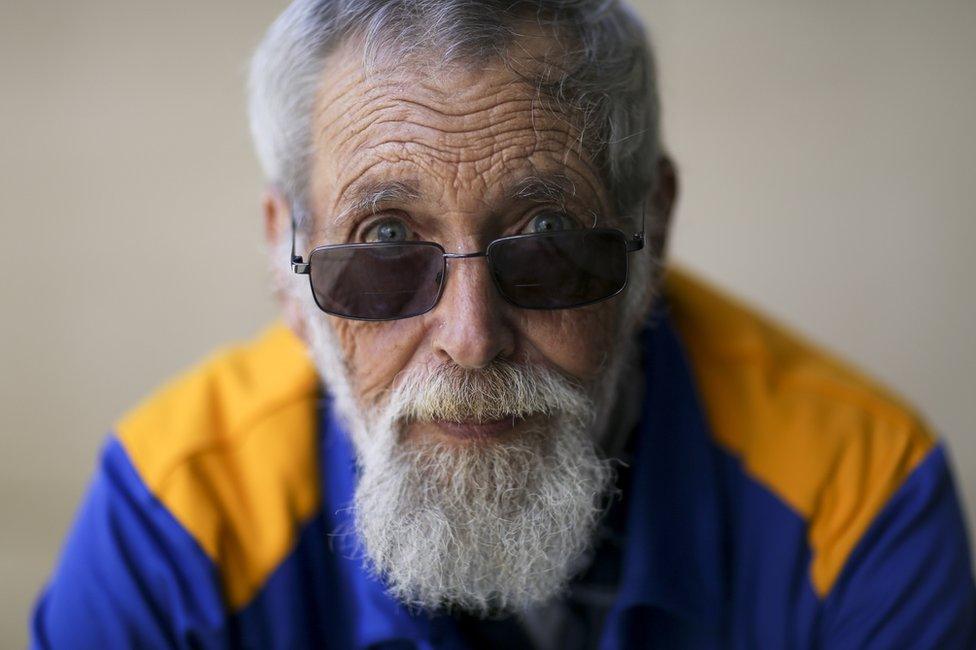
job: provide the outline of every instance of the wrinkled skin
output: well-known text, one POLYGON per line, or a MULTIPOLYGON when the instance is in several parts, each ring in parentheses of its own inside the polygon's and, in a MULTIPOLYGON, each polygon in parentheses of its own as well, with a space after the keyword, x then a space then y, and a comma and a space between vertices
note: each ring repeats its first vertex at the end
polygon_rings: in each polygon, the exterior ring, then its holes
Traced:
MULTIPOLYGON (((314 156, 311 169, 308 207, 314 219, 313 236, 303 254, 316 245, 364 241, 375 221, 392 216, 402 221, 407 238, 439 242, 447 252, 481 251, 496 237, 532 231, 534 216, 548 208, 566 212, 581 225, 613 224, 610 201, 597 171, 579 147, 579 134, 570 120, 539 107, 534 91, 499 62, 475 71, 456 68, 431 74, 410 69, 363 70, 360 53, 349 46, 330 56, 314 119, 314 156), (374 211, 349 212, 350 203, 361 189, 379 181, 400 181, 414 185, 420 196, 376 204, 374 211), (512 197, 523 180, 547 174, 562 174, 568 192, 554 200, 512 197)), ((446 287, 436 308, 426 314, 396 321, 371 323, 328 316, 341 347, 355 395, 362 409, 378 403, 400 373, 416 364, 453 363, 468 369, 482 368, 498 357, 525 363, 545 364, 586 385, 598 380, 621 328, 621 297, 583 308, 546 311, 518 309, 503 300, 492 283, 484 258, 449 261, 446 287)), ((289 206, 271 192, 264 200, 269 241, 289 236, 289 206)), ((437 434, 435 426, 427 425, 422 434, 437 434)), ((300 318, 289 320, 301 335, 300 318)), ((286 303, 286 314, 296 311, 286 303)))

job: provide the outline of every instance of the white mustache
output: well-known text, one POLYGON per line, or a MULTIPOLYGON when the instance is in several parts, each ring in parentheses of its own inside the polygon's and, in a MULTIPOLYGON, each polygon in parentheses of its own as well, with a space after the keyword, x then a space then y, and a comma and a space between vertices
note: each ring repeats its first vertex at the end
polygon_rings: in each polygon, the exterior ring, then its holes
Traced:
POLYGON ((538 415, 549 417, 557 415, 584 420, 592 410, 591 400, 579 384, 552 369, 539 365, 520 365, 500 359, 483 369, 469 371, 454 364, 432 367, 421 367, 399 377, 396 387, 392 390, 386 411, 394 422, 433 421, 485 423, 509 418, 524 419, 538 415))

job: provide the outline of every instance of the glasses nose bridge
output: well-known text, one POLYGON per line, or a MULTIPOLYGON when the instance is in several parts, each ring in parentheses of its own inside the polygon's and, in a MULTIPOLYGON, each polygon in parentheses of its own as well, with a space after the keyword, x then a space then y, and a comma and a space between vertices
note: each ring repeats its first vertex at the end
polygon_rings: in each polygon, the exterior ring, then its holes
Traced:
POLYGON ((467 253, 444 253, 443 256, 446 259, 465 259, 483 257, 487 257, 487 250, 479 251, 467 253))
POLYGON ((489 263, 489 267, 490 275, 494 276, 494 273, 491 273, 491 266, 487 248, 485 250, 466 253, 444 253, 442 254, 445 264, 444 270, 447 271, 447 260, 460 260, 481 258, 485 258, 489 263))
POLYGON ((446 287, 448 266, 447 265, 448 260, 461 260, 481 258, 485 258, 488 265, 488 274, 492 284, 497 292, 501 292, 501 288, 496 277, 491 265, 491 261, 489 255, 489 249, 465 253, 442 253, 445 264, 444 268, 445 276, 442 282, 446 287))

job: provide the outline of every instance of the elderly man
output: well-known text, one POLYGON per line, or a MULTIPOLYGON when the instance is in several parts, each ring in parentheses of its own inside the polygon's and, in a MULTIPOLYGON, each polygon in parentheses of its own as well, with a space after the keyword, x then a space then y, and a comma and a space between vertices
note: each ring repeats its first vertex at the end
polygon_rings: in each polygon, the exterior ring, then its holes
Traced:
POLYGON ((975 647, 976 605, 965 532, 944 452, 911 411, 870 383, 702 284, 661 264, 677 179, 657 137, 657 102, 650 54, 639 21, 621 3, 601 1, 298 0, 274 23, 253 59, 250 90, 251 129, 270 184, 264 202, 267 238, 285 320, 252 343, 217 355, 140 405, 117 426, 58 567, 36 607, 32 638, 39 647, 462 647, 611 648, 975 647))

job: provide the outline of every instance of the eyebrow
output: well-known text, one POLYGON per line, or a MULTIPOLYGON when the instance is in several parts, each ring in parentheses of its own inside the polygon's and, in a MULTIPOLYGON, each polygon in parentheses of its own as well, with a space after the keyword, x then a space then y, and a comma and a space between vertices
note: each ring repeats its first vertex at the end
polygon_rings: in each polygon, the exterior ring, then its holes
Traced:
POLYGON ((568 196, 576 196, 576 186, 570 178, 563 174, 554 173, 550 174, 528 176, 516 183, 513 189, 512 198, 518 200, 527 200, 537 202, 546 202, 550 201, 561 202, 568 196))
POLYGON ((352 191, 351 198, 344 202, 345 206, 334 219, 332 225, 337 226, 359 213, 367 212, 376 213, 382 204, 413 201, 419 199, 422 195, 419 189, 419 183, 414 180, 391 180, 389 181, 377 181, 365 184, 361 187, 352 191))

